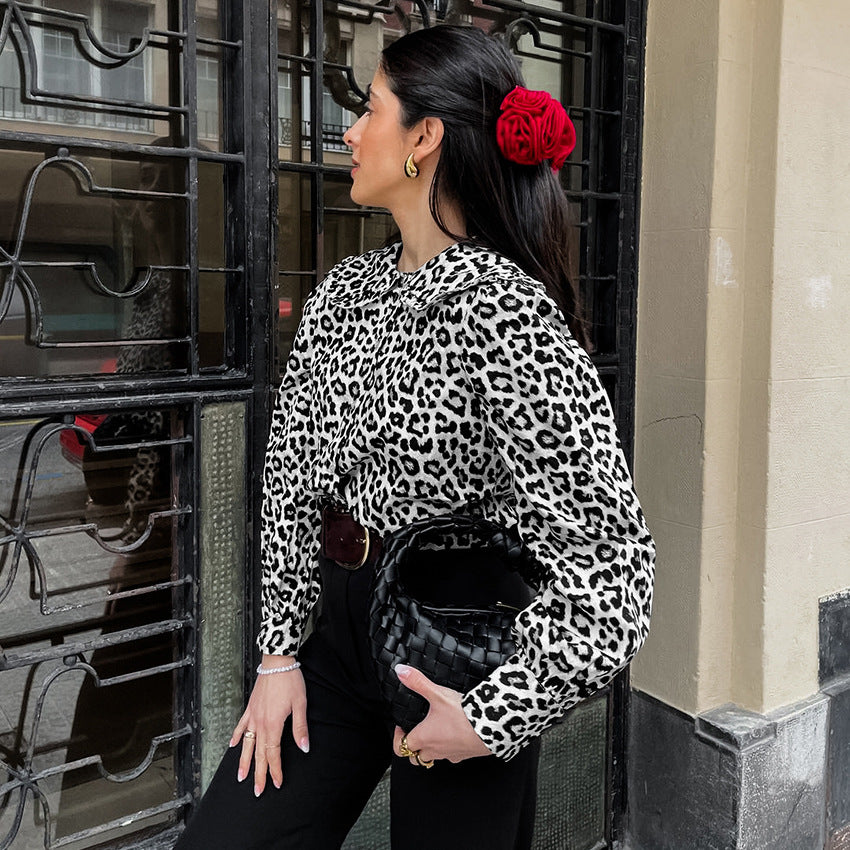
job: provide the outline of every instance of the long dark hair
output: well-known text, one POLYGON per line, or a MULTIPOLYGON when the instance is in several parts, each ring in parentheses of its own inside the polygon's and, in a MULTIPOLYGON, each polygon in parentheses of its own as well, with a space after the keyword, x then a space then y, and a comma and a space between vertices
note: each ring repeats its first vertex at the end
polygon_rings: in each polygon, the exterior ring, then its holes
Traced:
POLYGON ((403 125, 408 129, 425 117, 441 118, 444 128, 442 147, 430 194, 430 211, 441 230, 457 241, 464 238, 450 231, 440 213, 443 199, 456 203, 466 220, 467 240, 503 254, 544 285, 563 312, 573 337, 586 348, 588 344, 577 288, 571 274, 569 235, 570 218, 566 197, 548 162, 535 166, 515 164, 502 156, 496 140, 496 124, 502 100, 515 86, 525 84, 514 57, 501 42, 473 26, 442 25, 410 33, 384 48, 380 65, 391 90, 401 101, 403 125))

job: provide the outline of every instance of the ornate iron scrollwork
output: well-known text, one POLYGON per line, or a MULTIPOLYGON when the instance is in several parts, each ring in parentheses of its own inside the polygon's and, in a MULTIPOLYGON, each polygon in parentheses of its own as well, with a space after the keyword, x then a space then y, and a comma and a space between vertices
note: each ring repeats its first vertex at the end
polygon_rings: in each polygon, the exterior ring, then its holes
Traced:
MULTIPOLYGON (((8 628, 10 612, 21 621, 25 599, 19 588, 28 584, 30 600, 37 602, 39 617, 50 618, 42 628, 35 622, 5 637, 0 652, 0 673, 7 677, 14 671, 27 670, 27 684, 20 693, 18 734, 13 742, 0 743, 0 803, 12 820, 8 833, 0 839, 0 849, 10 847, 21 826, 28 793, 37 806, 44 825, 44 848, 53 847, 56 813, 46 786, 61 779, 64 793, 81 781, 130 782, 145 773, 161 749, 193 733, 189 725, 172 728, 171 672, 192 664, 190 655, 173 652, 172 635, 189 626, 190 620, 172 610, 171 596, 190 580, 172 575, 172 541, 177 522, 192 510, 171 498, 171 474, 165 469, 157 477, 148 466, 152 452, 178 456, 194 442, 188 437, 168 434, 163 410, 115 411, 120 427, 103 428, 108 437, 85 429, 74 416, 46 418, 25 431, 5 516, 0 513, 0 608, 8 628), (64 463, 55 451, 57 438, 66 440, 61 449, 79 442, 82 462, 121 471, 114 458, 130 464, 122 489, 128 515, 120 535, 104 533, 101 522, 109 528, 122 521, 125 510, 99 506, 100 515, 44 514, 44 493, 39 501, 41 512, 34 511, 39 489, 57 473, 44 465, 50 445, 53 462, 64 463), (47 741, 40 732, 49 694, 66 692, 56 682, 74 670, 83 674, 63 765, 47 764, 37 759, 47 741), (151 694, 149 736, 111 727, 96 711, 98 705, 126 706, 129 697, 147 692, 151 694), (66 558, 72 551, 91 561, 91 548, 118 556, 108 574, 85 573, 83 583, 68 582, 66 558), (38 670, 48 669, 34 702, 32 696, 38 670)), ((186 795, 137 812, 129 821, 182 807, 190 798, 186 795)), ((95 836, 114 827, 115 823, 102 823, 78 832, 78 838, 95 836)), ((55 708, 49 727, 56 734, 55 708)))
MULTIPOLYGON (((60 148, 56 155, 47 158, 35 168, 29 177, 23 199, 19 227, 12 254, 0 245, 0 325, 7 314, 16 285, 22 294, 29 309, 28 343, 40 348, 61 348, 65 343, 44 340, 44 315, 37 287, 27 269, 35 267, 66 268, 81 270, 94 290, 104 295, 119 299, 135 298, 145 291, 157 272, 185 271, 187 266, 161 265, 138 269, 135 279, 119 289, 111 288, 104 283, 93 261, 53 261, 45 262, 22 259, 26 231, 34 194, 39 178, 47 168, 56 167, 65 169, 76 178, 81 189, 89 194, 141 201, 158 201, 170 199, 186 199, 186 193, 123 189, 99 185, 85 164, 71 156, 67 148, 60 148)), ((95 345, 134 344, 161 345, 188 340, 177 338, 159 338, 143 339, 132 339, 100 341, 94 340, 82 344, 95 345)), ((77 341, 72 344, 78 348, 82 343, 77 341)))
POLYGON ((186 37, 181 33, 144 27, 140 34, 131 38, 128 50, 116 50, 108 46, 95 32, 88 16, 74 12, 22 3, 17 0, 0 0, 3 16, 0 26, 0 55, 10 40, 14 44, 23 76, 21 82, 22 102, 29 104, 41 104, 62 106, 67 110, 74 108, 99 109, 133 115, 164 116, 186 113, 185 107, 155 104, 147 101, 136 101, 75 93, 62 93, 44 88, 39 83, 39 55, 32 31, 33 27, 69 33, 81 58, 95 67, 107 70, 123 67, 152 46, 163 46, 173 39, 182 40, 186 37), (163 44, 158 43, 155 38, 164 39, 163 44))

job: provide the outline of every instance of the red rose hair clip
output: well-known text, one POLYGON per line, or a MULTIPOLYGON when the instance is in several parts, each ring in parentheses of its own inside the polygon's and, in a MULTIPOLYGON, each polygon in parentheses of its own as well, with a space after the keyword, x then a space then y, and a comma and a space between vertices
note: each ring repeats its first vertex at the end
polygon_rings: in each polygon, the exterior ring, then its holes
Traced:
POLYGON ((574 125, 561 104, 544 91, 534 91, 518 86, 505 96, 501 105, 501 112, 496 125, 497 142, 502 153, 508 160, 525 165, 537 165, 546 160, 551 160, 552 171, 559 171, 576 144, 576 134, 574 125))

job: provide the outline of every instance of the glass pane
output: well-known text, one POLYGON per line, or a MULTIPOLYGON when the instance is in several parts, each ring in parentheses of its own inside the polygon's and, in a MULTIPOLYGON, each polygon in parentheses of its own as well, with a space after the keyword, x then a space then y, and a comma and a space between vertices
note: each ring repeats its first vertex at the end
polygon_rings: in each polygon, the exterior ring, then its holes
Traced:
POLYGON ((111 156, 86 157, 70 155, 66 150, 46 159, 33 151, 0 149, 0 166, 5 178, 0 189, 0 206, 7 214, 0 217, 0 242, 9 257, 20 261, 20 269, 0 263, 0 375, 14 377, 57 375, 184 371, 188 363, 187 280, 184 256, 185 234, 184 162, 161 157, 134 159, 111 156))
POLYGON ((197 132, 200 150, 228 151, 238 153, 244 149, 241 139, 246 129, 241 114, 229 119, 228 105, 225 101, 226 92, 232 95, 238 92, 242 79, 240 35, 228 31, 232 24, 225 5, 216 0, 197 0, 195 7, 197 42, 196 64, 197 132))
POLYGON ((174 592, 183 582, 176 572, 175 533, 179 516, 186 512, 177 502, 174 475, 183 448, 177 411, 157 410, 92 412, 41 421, 0 421, 0 599, 0 641, 4 654, 0 683, 0 783, 9 782, 7 804, 0 813, 0 835, 13 834, 12 846, 42 847, 45 824, 50 841, 106 824, 104 830, 73 847, 94 846, 107 838, 172 819, 177 810, 174 746, 187 732, 174 730, 174 673, 180 666, 178 631, 168 625, 180 612, 173 609, 174 592), (19 771, 30 772, 42 796, 37 802, 18 785, 19 771), (19 827, 13 824, 17 802, 26 807, 19 827), (140 819, 130 827, 120 823, 137 812, 140 819), (13 527, 23 534, 23 545, 16 544, 13 527))
POLYGON ((22 131, 60 133, 67 136, 100 137, 106 130, 111 137, 144 144, 157 136, 169 136, 179 141, 182 118, 177 110, 183 99, 169 54, 182 49, 182 41, 164 34, 166 30, 179 28, 177 2, 150 4, 120 0, 51 0, 42 11, 35 5, 17 5, 18 14, 11 18, 8 37, 0 43, 0 127, 22 131))
POLYGON ((306 48, 304 44, 296 48, 297 52, 292 52, 292 40, 287 33, 281 32, 278 56, 277 90, 278 96, 278 140, 280 161, 302 162, 311 160, 310 94, 311 90, 310 71, 311 63, 304 61, 298 57, 306 55, 306 48))
POLYGON ((278 292, 278 346, 277 353, 280 370, 284 367, 292 346, 297 328, 300 321, 303 304, 313 287, 313 275, 281 274, 278 292))
MULTIPOLYGON (((199 268, 198 287, 199 330, 198 345, 199 364, 202 369, 220 369, 233 364, 226 361, 225 344, 227 325, 228 284, 234 293, 241 289, 244 278, 243 273, 234 267, 233 257, 228 255, 227 229, 225 219, 225 200, 227 168, 219 163, 200 161, 198 165, 198 208, 202 211, 198 221, 198 252, 199 268)), ((235 326, 235 317, 231 316, 230 325, 235 326)), ((234 166, 230 177, 236 178, 234 166)))
POLYGON ((226 275, 215 273, 201 273, 199 277, 199 329, 198 348, 200 367, 206 369, 223 368, 225 364, 225 333, 227 321, 226 310, 226 275))
POLYGON ((325 267, 329 268, 344 257, 362 253, 373 248, 384 245, 397 229, 391 216, 385 210, 360 207, 352 202, 350 197, 351 179, 347 176, 328 175, 324 180, 325 200, 325 228, 324 235, 325 267))
POLYGON ((279 177, 278 242, 277 249, 279 273, 278 292, 278 358, 281 368, 285 363, 301 316, 302 306, 313 287, 315 278, 315 266, 311 222, 311 176, 283 171, 279 177))
POLYGON ((311 177, 293 172, 282 171, 279 177, 278 261, 281 272, 312 271, 315 267, 312 245, 311 216, 311 177))
POLYGON ((197 105, 198 137, 201 144, 212 149, 218 149, 221 137, 220 81, 221 77, 221 66, 220 51, 202 43, 198 48, 197 69, 197 105))
POLYGON ((225 208, 224 193, 225 167, 219 163, 200 161, 198 165, 198 208, 202 211, 198 223, 198 261, 202 268, 220 268, 227 264, 225 249, 226 244, 225 208))

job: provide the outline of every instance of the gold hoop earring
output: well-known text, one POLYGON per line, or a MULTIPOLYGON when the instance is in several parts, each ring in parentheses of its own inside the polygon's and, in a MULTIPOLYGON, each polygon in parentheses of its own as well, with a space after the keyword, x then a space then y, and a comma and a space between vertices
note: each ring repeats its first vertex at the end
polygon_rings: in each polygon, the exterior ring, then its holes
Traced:
POLYGON ((405 161, 404 166, 404 172, 407 177, 413 179, 419 176, 419 170, 414 161, 414 155, 412 152, 405 161))

